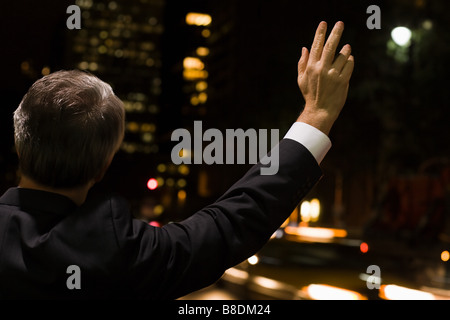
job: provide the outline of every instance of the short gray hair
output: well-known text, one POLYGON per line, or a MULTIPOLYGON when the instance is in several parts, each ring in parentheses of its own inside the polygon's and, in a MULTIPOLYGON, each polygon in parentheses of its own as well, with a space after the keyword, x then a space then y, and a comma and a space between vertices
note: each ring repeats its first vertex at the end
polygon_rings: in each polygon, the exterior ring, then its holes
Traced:
POLYGON ((114 93, 110 85, 102 81, 95 76, 86 72, 75 70, 66 71, 62 70, 48 75, 36 81, 24 96, 19 106, 14 113, 15 146, 19 156, 19 168, 22 173, 37 182, 46 186, 58 188, 71 188, 81 186, 96 178, 105 168, 109 159, 118 149, 123 139, 124 131, 125 113, 123 103, 114 93))

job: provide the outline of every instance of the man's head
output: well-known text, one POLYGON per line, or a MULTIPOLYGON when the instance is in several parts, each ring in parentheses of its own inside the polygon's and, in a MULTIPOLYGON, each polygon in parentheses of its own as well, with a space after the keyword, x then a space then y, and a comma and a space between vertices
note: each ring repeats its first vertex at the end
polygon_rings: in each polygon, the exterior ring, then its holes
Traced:
POLYGON ((123 139, 125 114, 123 104, 113 92, 110 86, 93 75, 80 71, 58 71, 42 78, 33 84, 22 100, 14 115, 15 143, 19 158, 19 167, 22 174, 40 184, 50 187, 68 189, 79 187, 100 179, 123 139))

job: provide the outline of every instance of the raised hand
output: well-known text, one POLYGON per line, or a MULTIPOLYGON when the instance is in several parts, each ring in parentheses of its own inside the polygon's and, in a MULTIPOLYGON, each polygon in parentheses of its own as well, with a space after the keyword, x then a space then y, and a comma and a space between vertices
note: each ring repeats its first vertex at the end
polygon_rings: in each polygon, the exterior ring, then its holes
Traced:
POLYGON ((298 84, 303 96, 305 100, 305 106, 303 111, 297 121, 305 122, 315 127, 328 134, 332 126, 339 115, 343 107, 346 100, 349 86, 349 81, 353 71, 354 65, 354 58, 351 54, 351 48, 348 44, 343 47, 335 59, 335 53, 344 29, 344 22, 337 22, 324 45, 326 36, 327 26, 326 22, 321 22, 317 28, 310 53, 307 48, 303 48, 301 57, 298 63, 298 84))

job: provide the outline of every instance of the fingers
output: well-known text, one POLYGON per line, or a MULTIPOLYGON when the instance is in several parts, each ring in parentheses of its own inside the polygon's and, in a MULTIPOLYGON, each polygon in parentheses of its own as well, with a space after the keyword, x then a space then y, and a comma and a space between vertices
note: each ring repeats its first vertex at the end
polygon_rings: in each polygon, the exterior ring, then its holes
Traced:
POLYGON ((331 65, 333 62, 335 55, 336 50, 343 32, 344 30, 344 23, 340 21, 335 24, 329 36, 322 53, 321 59, 325 65, 331 65))
POLYGON ((349 57, 351 53, 351 46, 347 44, 341 50, 339 54, 335 60, 332 66, 334 69, 340 73, 341 72, 349 57))
POLYGON ((306 68, 309 58, 309 54, 308 50, 304 47, 302 49, 302 54, 300 59, 298 63, 298 74, 299 78, 303 77, 304 71, 305 73, 306 68))
POLYGON ((322 21, 317 28, 311 49, 310 56, 311 62, 316 62, 320 60, 322 55, 323 45, 325 41, 327 27, 327 23, 323 21, 322 21))
POLYGON ((341 73, 341 77, 342 77, 348 81, 350 78, 352 74, 354 67, 354 57, 351 55, 350 55, 347 60, 343 68, 341 73))

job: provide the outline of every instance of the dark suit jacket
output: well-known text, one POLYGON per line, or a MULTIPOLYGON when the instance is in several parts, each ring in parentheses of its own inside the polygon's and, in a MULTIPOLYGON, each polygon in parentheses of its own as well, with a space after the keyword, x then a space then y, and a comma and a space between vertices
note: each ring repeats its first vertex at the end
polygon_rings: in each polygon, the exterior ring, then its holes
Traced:
POLYGON ((260 175, 260 164, 255 165, 218 200, 180 223, 173 223, 157 228, 132 218, 127 202, 118 197, 106 196, 88 200, 79 208, 66 197, 57 194, 22 188, 10 188, 0 199, 0 298, 128 298, 173 299, 211 284, 220 278, 225 270, 239 263, 258 251, 291 213, 295 207, 321 176, 321 171, 315 159, 307 149, 293 140, 283 139, 279 145, 279 171, 275 176, 260 175), (73 273, 66 273, 69 265, 77 265, 80 269, 81 289, 68 289, 66 281, 73 273))

